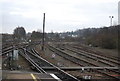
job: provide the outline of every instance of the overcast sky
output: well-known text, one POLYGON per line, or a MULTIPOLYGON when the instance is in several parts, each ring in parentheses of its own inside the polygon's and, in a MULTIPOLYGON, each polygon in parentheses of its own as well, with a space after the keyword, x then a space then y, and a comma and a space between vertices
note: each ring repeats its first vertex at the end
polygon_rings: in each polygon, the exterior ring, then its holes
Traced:
POLYGON ((69 31, 91 27, 98 27, 109 26, 110 24, 110 20, 109 16, 112 15, 114 16, 113 23, 113 24, 117 24, 118 20, 118 1, 120 0, 0 0, 1 10, 0 17, 1 15, 2 21, 2 25, 0 25, 2 27, 2 31, 1 29, 0 32, 13 33, 13 31, 16 27, 21 26, 23 26, 27 32, 31 32, 34 30, 42 30, 43 13, 46 13, 46 26, 45 31, 49 32, 53 31, 54 32, 69 31))

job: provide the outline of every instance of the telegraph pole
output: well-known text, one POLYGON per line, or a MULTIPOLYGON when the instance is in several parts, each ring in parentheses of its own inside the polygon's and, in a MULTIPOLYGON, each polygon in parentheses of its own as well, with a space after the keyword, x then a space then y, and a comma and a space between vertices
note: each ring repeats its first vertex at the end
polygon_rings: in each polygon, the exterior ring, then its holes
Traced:
POLYGON ((44 52, 44 47, 45 35, 45 13, 43 13, 43 32, 42 45, 42 49, 44 52))

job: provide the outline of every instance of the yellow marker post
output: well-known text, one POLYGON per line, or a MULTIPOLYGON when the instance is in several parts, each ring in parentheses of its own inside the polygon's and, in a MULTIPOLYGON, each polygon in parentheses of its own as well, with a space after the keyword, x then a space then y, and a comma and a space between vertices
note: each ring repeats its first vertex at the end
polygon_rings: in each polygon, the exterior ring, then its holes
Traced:
POLYGON ((34 81, 37 81, 36 77, 31 73, 30 75, 31 75, 34 81))

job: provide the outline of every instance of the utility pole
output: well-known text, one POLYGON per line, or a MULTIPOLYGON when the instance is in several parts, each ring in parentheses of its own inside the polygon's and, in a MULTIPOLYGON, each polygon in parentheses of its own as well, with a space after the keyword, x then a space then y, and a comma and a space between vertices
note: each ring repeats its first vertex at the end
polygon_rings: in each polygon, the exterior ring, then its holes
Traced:
POLYGON ((43 13, 44 17, 43 15, 43 32, 42 45, 42 49, 44 52, 44 47, 45 35, 45 13, 43 13))
POLYGON ((113 16, 109 16, 110 20, 110 26, 112 26, 112 19, 115 17, 113 16))

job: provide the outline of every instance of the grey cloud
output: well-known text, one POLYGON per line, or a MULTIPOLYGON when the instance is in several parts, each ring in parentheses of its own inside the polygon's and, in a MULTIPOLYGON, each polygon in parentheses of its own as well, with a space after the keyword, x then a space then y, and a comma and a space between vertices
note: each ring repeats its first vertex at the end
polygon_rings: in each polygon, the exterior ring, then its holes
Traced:
MULTIPOLYGON (((91 27, 95 26, 93 27, 108 26, 109 24, 109 15, 114 15, 116 20, 117 18, 117 11, 118 11, 117 7, 117 3, 116 2, 112 3, 111 2, 105 3, 85 3, 84 4, 80 3, 73 3, 68 1, 64 2, 64 0, 62 1, 57 2, 56 0, 54 1, 55 0, 50 1, 46 0, 40 3, 39 2, 37 3, 39 0, 35 0, 35 3, 32 3, 32 1, 30 5, 28 1, 27 5, 22 3, 20 0, 16 0, 19 2, 5 2, 0 3, 1 5, 2 3, 2 13, 0 13, 1 16, 2 14, 2 22, 3 32, 7 32, 12 33, 14 28, 19 25, 22 26, 24 26, 27 31, 37 30, 38 29, 42 29, 42 16, 44 15, 41 15, 43 12, 42 13, 41 9, 46 9, 47 11, 52 11, 51 12, 50 15, 49 12, 47 13, 46 14, 46 31, 52 31, 50 30, 57 31, 61 31, 74 30, 78 28, 91 27), (35 10, 35 9, 39 11, 40 11, 40 17, 32 18, 28 18, 24 16, 21 14, 11 14, 11 12, 20 12, 22 13, 27 12, 31 12, 35 10), (84 17, 89 20, 87 21, 83 21, 83 18, 82 20, 81 15, 84 19, 84 17), (57 12, 53 10, 61 11, 57 14, 54 13, 57 12), (55 8, 51 10, 53 11, 47 9, 50 9, 49 7, 53 8, 55 8), (56 19, 56 18, 60 18, 61 19, 56 19), (51 15, 51 13, 52 13, 54 14, 51 15), (61 12, 63 14, 60 14, 61 12), (50 16, 48 17, 47 17, 48 15, 50 16), (62 10, 57 10, 60 9, 62 10), (65 17, 60 17, 63 16, 65 17), (47 19, 50 18, 52 19, 47 19), (57 8, 56 6, 57 4, 57 8), (74 24, 75 23, 77 24, 74 24)), ((35 13, 37 13, 36 11, 35 13)))

